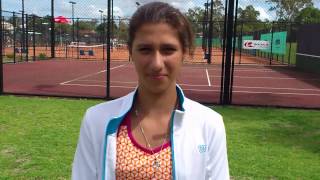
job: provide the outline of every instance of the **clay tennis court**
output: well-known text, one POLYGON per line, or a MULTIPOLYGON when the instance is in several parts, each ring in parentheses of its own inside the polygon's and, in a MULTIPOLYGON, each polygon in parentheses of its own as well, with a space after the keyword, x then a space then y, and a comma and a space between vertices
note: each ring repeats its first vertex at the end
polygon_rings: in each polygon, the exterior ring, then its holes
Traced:
MULTIPOLYGON (((75 60, 102 61, 106 59, 106 45, 93 45, 91 46, 59 46, 55 47, 55 58, 75 60)), ((126 45, 121 47, 115 47, 110 50, 111 54, 110 53, 110 58, 114 61, 129 61, 129 55, 126 45)), ((268 65, 270 61, 266 58, 263 58, 247 54, 243 52, 241 55, 241 64, 253 64, 268 65)), ((185 63, 200 64, 206 64, 207 62, 204 58, 204 53, 202 48, 196 47, 193 56, 185 59, 185 63)), ((33 47, 29 47, 29 61, 33 60, 33 54, 35 51, 35 56, 38 57, 42 54, 46 57, 51 57, 51 47, 36 47, 34 52, 33 47)), ((212 48, 212 64, 222 64, 222 59, 223 53, 221 48, 212 48)), ((6 55, 15 53, 13 47, 7 47, 4 51, 6 55)), ((235 63, 239 65, 240 59, 240 53, 236 50, 235 59, 235 63)), ((18 51, 16 51, 16 57, 25 56, 23 52, 21 55, 21 51, 19 47, 17 47, 18 51)), ((272 64, 280 64, 276 61, 272 61, 272 64)))
MULTIPOLYGON (((47 60, 12 64, 4 64, 4 91, 7 93, 60 96, 104 98, 106 95, 106 61, 62 60, 47 60)), ((320 108, 320 77, 314 74, 300 72, 288 66, 239 65, 237 65, 234 72, 233 95, 233 104, 279 106, 291 107, 320 108)), ((191 64, 184 64, 181 75, 178 80, 178 84, 182 87, 188 97, 203 103, 211 103, 215 104, 219 103, 220 93, 221 69, 221 65, 191 64)), ((133 64, 126 61, 119 62, 111 61, 110 95, 114 98, 119 97, 133 90, 137 84, 137 77, 135 73, 133 64)))

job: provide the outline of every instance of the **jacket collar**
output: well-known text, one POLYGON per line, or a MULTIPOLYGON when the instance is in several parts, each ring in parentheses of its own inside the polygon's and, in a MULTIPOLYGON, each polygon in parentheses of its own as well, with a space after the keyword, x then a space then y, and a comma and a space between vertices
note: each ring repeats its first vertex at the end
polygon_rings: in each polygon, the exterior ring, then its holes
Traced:
MULTIPOLYGON (((107 129, 107 134, 109 135, 117 132, 117 130, 119 126, 124 118, 124 117, 131 109, 134 103, 135 99, 137 95, 137 86, 134 91, 123 97, 121 103, 120 108, 117 115, 109 122, 107 129)), ((179 102, 179 110, 175 110, 183 114, 185 110, 184 104, 185 100, 185 97, 183 92, 180 86, 176 84, 176 88, 179 102)))

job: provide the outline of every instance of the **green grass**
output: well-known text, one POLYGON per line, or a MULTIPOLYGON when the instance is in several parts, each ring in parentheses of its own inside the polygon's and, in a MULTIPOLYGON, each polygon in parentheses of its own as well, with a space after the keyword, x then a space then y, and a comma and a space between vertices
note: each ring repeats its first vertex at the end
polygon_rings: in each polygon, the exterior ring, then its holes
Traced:
MULTIPOLYGON (((234 179, 317 179, 320 175, 320 111, 310 110, 263 108, 231 107, 222 107, 218 106, 213 108, 223 115, 227 131, 230 171, 234 179)), ((71 166, 78 136, 80 124, 85 109, 102 101, 94 100, 79 100, 44 98, 32 98, 8 96, 0 96, 0 175, 0 179, 70 179, 71 166)))

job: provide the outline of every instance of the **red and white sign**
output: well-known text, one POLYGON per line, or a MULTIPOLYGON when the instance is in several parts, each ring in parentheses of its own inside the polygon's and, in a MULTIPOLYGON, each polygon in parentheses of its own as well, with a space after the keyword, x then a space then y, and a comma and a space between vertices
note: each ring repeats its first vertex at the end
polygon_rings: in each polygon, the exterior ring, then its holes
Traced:
POLYGON ((243 49, 268 49, 269 47, 269 43, 270 45, 269 41, 255 40, 244 40, 242 46, 243 49))

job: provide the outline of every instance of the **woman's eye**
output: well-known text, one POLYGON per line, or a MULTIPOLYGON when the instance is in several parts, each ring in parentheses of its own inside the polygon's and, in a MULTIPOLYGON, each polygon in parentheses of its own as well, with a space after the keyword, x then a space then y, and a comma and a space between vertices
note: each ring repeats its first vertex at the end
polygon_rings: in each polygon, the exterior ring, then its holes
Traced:
POLYGON ((163 51, 165 54, 171 54, 175 52, 177 50, 174 48, 164 48, 163 51))
POLYGON ((151 51, 151 49, 149 48, 142 48, 138 49, 139 51, 139 52, 143 53, 147 53, 151 51))

